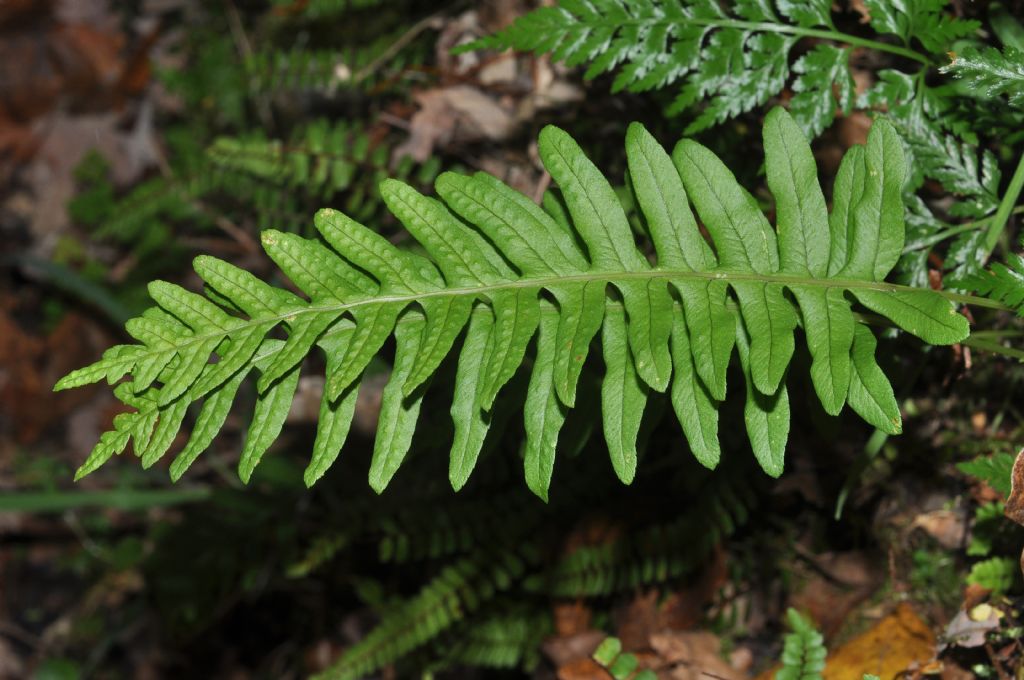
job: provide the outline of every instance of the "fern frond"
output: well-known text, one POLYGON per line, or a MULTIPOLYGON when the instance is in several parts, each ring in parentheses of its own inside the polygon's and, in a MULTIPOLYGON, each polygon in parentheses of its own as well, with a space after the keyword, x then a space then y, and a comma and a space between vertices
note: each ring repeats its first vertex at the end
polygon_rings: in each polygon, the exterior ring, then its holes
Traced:
MULTIPOLYGON (((789 52, 801 37, 843 37, 832 29, 831 4, 825 0, 779 1, 744 0, 723 4, 709 0, 643 0, 625 3, 610 0, 561 1, 556 7, 543 7, 526 14, 500 33, 483 38, 461 49, 492 48, 551 53, 552 57, 571 66, 589 64, 584 77, 588 79, 617 68, 613 89, 639 92, 681 83, 682 87, 669 112, 678 113, 698 102, 707 102, 702 114, 685 130, 689 135, 760 106, 780 92, 790 79, 789 52)), ((792 111, 800 126, 814 137, 832 122, 837 105, 846 113, 851 105, 852 80, 847 67, 848 50, 823 44, 797 62, 796 95, 792 111), (838 85, 839 99, 833 93, 833 84, 838 85)))
POLYGON ((546 498, 560 429, 576 398, 577 382, 592 339, 600 332, 606 372, 601 388, 603 430, 615 473, 627 484, 635 474, 639 423, 650 391, 668 392, 696 457, 709 468, 718 462, 718 404, 725 396, 727 367, 735 344, 747 384, 745 419, 755 457, 770 475, 780 475, 790 421, 785 377, 795 345, 793 331, 801 321, 811 357, 811 380, 826 412, 837 415, 846 403, 870 423, 888 432, 900 431, 900 415, 889 383, 874 359, 875 338, 854 319, 852 299, 929 343, 949 344, 968 336, 967 320, 939 293, 884 283, 904 246, 902 143, 888 122, 875 122, 866 146, 850 149, 837 175, 832 213, 828 214, 809 144, 788 113, 775 108, 764 127, 768 184, 776 199, 777 231, 715 154, 685 138, 670 156, 639 123, 628 129, 627 152, 631 181, 657 252, 656 267, 638 249, 615 191, 566 132, 546 127, 539 139, 540 157, 561 191, 573 224, 563 226, 531 201, 490 176, 442 174, 435 185, 447 206, 391 179, 380 187, 385 202, 430 257, 406 252, 338 211, 321 210, 314 222, 328 245, 271 230, 263 234, 264 249, 309 300, 276 288, 225 262, 204 255, 195 260, 196 271, 209 288, 205 297, 160 280, 149 287, 157 306, 126 324, 140 344, 112 347, 100 362, 64 377, 56 390, 132 375, 115 393, 134 409, 78 471, 86 475, 122 449, 129 434, 145 467, 166 453, 190 403, 203 401, 192 437, 170 469, 177 479, 220 430, 241 381, 255 370, 259 395, 238 468, 245 481, 280 431, 293 397, 303 359, 317 346, 327 356, 326 382, 315 444, 305 481, 311 485, 334 462, 347 436, 362 371, 392 333, 396 344, 392 375, 384 392, 369 478, 375 491, 385 489, 410 447, 427 383, 463 333, 451 413, 456 428, 449 475, 456 490, 465 484, 482 449, 496 395, 519 368, 535 335, 537 348, 525 404, 527 485, 546 498), (715 250, 700 235, 690 201, 710 234, 715 250), (286 332, 287 340, 267 338, 273 328, 286 332))
POLYGON ((364 44, 353 44, 344 49, 332 48, 312 48, 297 46, 290 49, 270 48, 255 53, 245 61, 246 70, 254 89, 265 92, 314 91, 329 95, 348 90, 367 90, 380 82, 382 76, 393 76, 410 66, 421 64, 429 53, 422 42, 412 42, 394 55, 388 53, 409 27, 402 25, 364 44), (388 57, 384 65, 377 60, 385 55, 388 57))
POLYGON ((464 558, 447 566, 416 595, 388 611, 384 618, 365 638, 346 650, 331 668, 314 677, 318 680, 354 680, 364 677, 434 639, 449 628, 477 610, 523 575, 525 568, 524 559, 511 550, 496 558, 482 554, 464 558))
POLYGON ((989 456, 982 456, 969 461, 965 461, 957 464, 957 469, 966 474, 979 478, 1005 497, 1010 496, 1011 486, 1011 475, 1015 457, 1012 453, 1004 452, 997 452, 989 456))
POLYGON ((981 96, 989 98, 1006 95, 1010 105, 1024 109, 1024 52, 1011 46, 1005 46, 1002 52, 991 46, 980 48, 969 46, 959 52, 951 55, 951 63, 940 70, 945 73, 949 73, 965 82, 973 90, 978 91, 981 96))
POLYGON ((774 680, 819 680, 825 667, 825 661, 827 653, 822 636, 815 628, 810 620, 791 608, 786 613, 792 632, 785 637, 784 648, 781 660, 782 668, 775 673, 774 680))
POLYGON ((962 278, 958 281, 958 285, 1000 302, 1014 309, 1018 315, 1024 316, 1024 256, 1017 253, 1007 253, 1005 263, 994 262, 989 269, 962 278))
POLYGON ((563 0, 553 7, 542 7, 522 17, 505 30, 462 47, 458 51, 482 48, 543 52, 571 66, 589 64, 585 79, 614 70, 618 72, 611 89, 639 92, 681 83, 681 91, 668 111, 674 115, 703 101, 705 108, 685 132, 694 133, 760 106, 792 82, 791 110, 802 130, 815 137, 832 123, 837 108, 845 114, 851 110, 854 86, 848 62, 852 46, 866 46, 931 65, 931 58, 908 47, 915 38, 931 53, 947 51, 954 40, 977 31, 979 23, 952 18, 945 13, 946 0, 910 0, 906 3, 868 2, 872 26, 877 32, 901 37, 904 48, 837 31, 832 20, 832 4, 823 0, 743 0, 725 4, 707 0, 643 0, 623 4, 614 0, 563 0), (821 41, 805 54, 789 69, 789 54, 796 43, 806 37, 821 41))
POLYGON ((351 78, 351 70, 337 50, 296 48, 285 50, 275 48, 254 53, 245 62, 246 71, 256 91, 272 92, 283 90, 317 90, 332 92, 345 86, 351 78))
POLYGON ((439 558, 469 551, 475 546, 487 545, 499 546, 511 538, 511 532, 522 532, 522 527, 538 521, 538 506, 524 502, 524 497, 518 493, 488 494, 485 500, 468 501, 464 499, 457 504, 431 503, 431 512, 425 513, 421 507, 401 511, 384 521, 380 528, 382 535, 378 542, 378 557, 381 562, 403 562, 439 558))
POLYGON ((997 595, 1004 593, 1010 589, 1018 579, 1020 571, 1019 561, 1013 558, 1001 557, 993 557, 973 565, 967 577, 967 583, 975 584, 992 591, 997 595))
POLYGON ((468 622, 457 630, 452 641, 441 648, 439 662, 434 666, 439 670, 462 666, 502 669, 522 668, 526 672, 532 671, 539 661, 539 646, 542 639, 550 633, 551 617, 545 612, 539 613, 532 609, 520 608, 523 610, 492 616, 483 620, 468 622))
POLYGON ((274 4, 281 12, 312 21, 321 21, 339 17, 354 11, 371 9, 388 4, 388 0, 274 0, 274 4))
POLYGON ((657 523, 624 536, 595 545, 579 547, 555 564, 534 587, 550 596, 566 598, 599 597, 677 579, 690 573, 704 564, 714 547, 747 522, 757 499, 753 487, 737 475, 728 475, 718 472, 692 494, 694 508, 701 508, 699 513, 686 513, 674 521, 657 523))
POLYGON ((972 35, 980 28, 980 22, 973 20, 962 20, 947 15, 944 11, 949 2, 945 0, 909 0, 897 3, 886 0, 865 0, 864 4, 869 14, 871 27, 879 33, 897 35, 906 45, 916 38, 930 53, 940 53, 948 51, 956 40, 972 35))
MULTIPOLYGON (((377 187, 388 175, 392 145, 371 138, 371 130, 358 122, 349 120, 331 121, 321 119, 298 129, 289 141, 258 136, 217 138, 206 151, 218 189, 244 202, 253 204, 260 219, 269 226, 308 221, 309 204, 321 205, 341 193, 345 213, 357 220, 375 219, 382 202, 377 187)), ((391 176, 421 186, 430 185, 440 171, 440 162, 435 158, 421 164, 404 155, 395 165, 391 176)))
POLYGON ((615 680, 656 680, 657 676, 652 669, 639 670, 639 658, 634 654, 623 651, 621 641, 615 637, 607 637, 592 654, 592 658, 615 680))

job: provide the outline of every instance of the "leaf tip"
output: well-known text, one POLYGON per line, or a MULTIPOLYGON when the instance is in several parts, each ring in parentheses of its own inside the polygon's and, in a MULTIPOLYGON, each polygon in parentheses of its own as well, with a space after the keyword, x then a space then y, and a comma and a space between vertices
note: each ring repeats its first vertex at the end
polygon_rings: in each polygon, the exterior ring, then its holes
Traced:
POLYGON ((303 482, 307 489, 312 488, 323 475, 325 471, 311 463, 311 464, 307 466, 303 474, 303 482))

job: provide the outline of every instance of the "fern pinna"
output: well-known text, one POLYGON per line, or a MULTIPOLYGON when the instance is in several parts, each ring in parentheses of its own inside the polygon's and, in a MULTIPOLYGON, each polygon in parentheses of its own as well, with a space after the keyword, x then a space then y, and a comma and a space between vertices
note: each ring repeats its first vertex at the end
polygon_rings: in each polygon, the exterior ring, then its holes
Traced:
POLYGON ((709 468, 719 462, 718 404, 726 395, 726 371, 735 345, 746 382, 745 422, 754 455, 768 474, 780 475, 789 427, 789 404, 785 380, 800 323, 812 358, 811 380, 826 412, 836 415, 847 403, 869 423, 887 432, 900 431, 900 415, 891 387, 875 360, 875 338, 851 310, 855 301, 929 343, 949 344, 967 337, 968 323, 941 294, 883 282, 900 255, 904 240, 902 186, 905 170, 901 140, 886 121, 875 122, 865 146, 850 148, 840 165, 829 214, 807 139, 786 111, 774 109, 764 124, 767 180, 776 202, 777 231, 721 161, 700 143, 684 138, 670 156, 639 123, 630 126, 626 140, 629 175, 656 252, 656 266, 639 250, 614 190, 566 132, 549 126, 540 134, 540 156, 560 191, 572 223, 564 223, 491 176, 442 174, 435 184, 444 204, 391 179, 380 188, 387 205, 431 257, 400 249, 338 211, 321 210, 314 220, 326 244, 270 230, 262 236, 267 253, 309 300, 275 287, 224 261, 200 255, 194 267, 207 286, 206 297, 160 280, 149 287, 157 305, 125 326, 139 344, 114 346, 99 361, 60 380, 57 390, 132 375, 114 393, 135 412, 119 414, 77 474, 87 475, 132 441, 145 467, 166 453, 191 403, 203 400, 190 440, 170 468, 177 479, 220 430, 242 380, 255 369, 259 396, 238 469, 245 481, 282 428, 305 358, 316 344, 326 355, 326 381, 307 483, 312 484, 336 459, 348 432, 361 373, 391 334, 395 336, 394 364, 383 399, 369 476, 372 488, 383 491, 409 451, 427 382, 463 333, 451 410, 456 432, 450 458, 450 483, 459 490, 470 476, 488 429, 496 394, 519 368, 534 337, 537 341, 525 403, 525 477, 530 489, 546 499, 561 425, 576 399, 576 386, 592 340, 599 333, 606 371, 601 386, 602 426, 615 473, 627 484, 635 475, 637 434, 650 391, 668 392, 694 455, 709 468), (701 236, 690 202, 710 235, 710 244, 701 236), (287 340, 266 337, 279 326, 287 340))

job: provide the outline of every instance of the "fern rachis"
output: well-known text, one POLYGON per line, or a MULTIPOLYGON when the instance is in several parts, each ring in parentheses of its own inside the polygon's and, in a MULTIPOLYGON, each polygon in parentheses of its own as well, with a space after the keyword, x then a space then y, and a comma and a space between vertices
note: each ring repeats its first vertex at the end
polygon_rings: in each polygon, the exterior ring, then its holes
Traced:
POLYGON ((890 386, 874 360, 874 337, 854 320, 853 299, 930 343, 949 344, 967 337, 967 321, 938 293, 883 282, 903 248, 903 145, 887 122, 876 123, 865 147, 849 151, 837 176, 832 213, 828 214, 808 142, 788 114, 776 108, 765 123, 766 168, 777 206, 777 232, 717 156, 692 140, 683 140, 670 157, 638 123, 627 134, 627 155, 632 182, 658 257, 654 267, 639 249, 611 185, 565 132, 549 126, 540 134, 540 156, 561 191, 573 223, 568 229, 531 201, 489 176, 444 174, 436 182, 443 204, 391 179, 381 186, 384 201, 431 257, 406 252, 337 211, 321 210, 314 221, 326 244, 271 230, 263 234, 263 248, 310 301, 271 286, 227 263, 208 257, 196 258, 196 271, 208 286, 206 298, 162 281, 150 285, 157 306, 126 325, 141 345, 114 346, 101 361, 65 377, 58 389, 132 374, 114 392, 137 412, 120 415, 79 472, 84 475, 124 449, 129 441, 146 466, 165 454, 192 401, 204 400, 191 440, 171 469, 177 478, 219 431, 241 381, 254 367, 259 373, 256 413, 240 459, 240 476, 247 477, 282 428, 304 358, 318 345, 327 356, 327 377, 313 457, 305 479, 311 484, 331 465, 345 440, 362 371, 392 333, 397 341, 392 376, 385 390, 369 481, 378 492, 386 486, 409 450, 426 384, 463 333, 452 411, 457 433, 449 473, 456 489, 465 484, 483 444, 496 394, 520 367, 535 336, 536 351, 524 409, 527 438, 525 465, 529 488, 546 498, 558 437, 592 339, 600 333, 606 372, 601 391, 604 431, 614 469, 623 482, 632 480, 636 464, 636 436, 649 393, 668 391, 695 456, 708 467, 718 462, 718 402, 725 398, 727 366, 735 344, 747 382, 745 418, 754 453, 769 474, 780 474, 790 419, 784 378, 795 346, 793 330, 802 323, 812 359, 811 380, 826 411, 835 415, 847 403, 872 424, 889 432, 899 432, 899 413, 890 386), (700 235, 690 202, 711 236, 711 245, 700 235), (286 328, 287 340, 267 339, 267 332, 286 328))

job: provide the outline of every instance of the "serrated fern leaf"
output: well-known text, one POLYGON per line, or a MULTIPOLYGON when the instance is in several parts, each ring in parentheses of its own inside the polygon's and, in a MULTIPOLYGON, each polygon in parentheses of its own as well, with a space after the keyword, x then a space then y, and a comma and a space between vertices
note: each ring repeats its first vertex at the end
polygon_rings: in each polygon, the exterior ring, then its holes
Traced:
POLYGON ((1005 497, 1009 497, 1011 490, 1011 479, 1012 469, 1015 459, 1015 455, 1005 452, 996 452, 992 456, 984 457, 979 457, 973 460, 957 463, 957 469, 966 474, 972 475, 982 480, 1005 497))
POLYGON ((462 626, 454 635, 454 639, 440 650, 441 659, 436 665, 439 670, 462 666, 502 669, 521 668, 525 671, 532 671, 539 661, 539 643, 550 632, 551 624, 549 616, 524 610, 494 616, 462 626))
POLYGON ((1018 578, 1020 571, 1019 561, 1012 558, 1000 557, 993 557, 973 565, 967 577, 967 583, 975 584, 992 591, 997 595, 1004 593, 1010 589, 1018 578))
POLYGON ((792 632, 785 637, 783 653, 781 658, 782 668, 775 673, 774 680, 818 680, 822 677, 827 653, 822 636, 814 627, 812 622, 791 608, 787 612, 787 617, 792 632))
POLYGON ((1007 253, 1006 258, 1006 263, 993 263, 989 269, 961 279, 959 284, 982 295, 1003 303, 1016 310, 1017 314, 1024 316, 1024 257, 1016 253, 1007 253))
POLYGON ((893 3, 889 0, 865 0, 864 4, 870 17, 870 25, 879 33, 896 35, 908 44, 914 39, 918 40, 929 52, 936 53, 947 51, 956 40, 969 36, 980 28, 980 22, 973 20, 962 20, 950 16, 944 11, 949 3, 948 0, 907 0, 893 3))
POLYGON ((1011 105, 1020 108, 1024 108, 1024 52, 1007 45, 1002 52, 993 47, 984 47, 980 49, 969 45, 958 53, 951 53, 951 63, 941 70, 963 80, 969 87, 978 91, 981 96, 990 97, 1006 95, 1011 105))
POLYGON ((614 189, 566 132, 550 126, 540 134, 539 154, 561 192, 572 224, 561 224, 538 206, 490 176, 442 174, 435 184, 444 204, 391 179, 380 188, 387 205, 428 256, 401 249, 336 210, 321 210, 314 221, 326 244, 275 231, 264 232, 263 247, 307 299, 267 284, 245 271, 212 257, 197 257, 194 269, 207 286, 206 297, 162 281, 149 286, 157 306, 126 326, 140 344, 112 347, 99 362, 65 376, 56 389, 131 376, 115 393, 136 412, 122 415, 78 473, 86 474, 126 447, 129 437, 146 467, 166 453, 191 402, 204 403, 191 440, 171 469, 176 476, 209 444, 244 373, 256 372, 257 403, 238 467, 245 481, 279 433, 288 412, 304 359, 317 347, 326 355, 327 369, 318 435, 306 480, 311 485, 336 458, 346 436, 360 375, 390 336, 396 338, 393 370, 383 395, 369 482, 378 492, 386 488, 411 446, 424 393, 444 358, 462 341, 451 413, 457 427, 449 477, 458 490, 470 475, 488 430, 495 396, 537 346, 525 407, 527 485, 545 498, 566 411, 575 403, 578 378, 593 339, 600 337, 606 373, 601 388, 602 422, 613 468, 622 481, 631 482, 637 465, 636 437, 649 393, 669 392, 697 458, 710 467, 718 462, 717 403, 725 397, 727 367, 735 344, 747 382, 745 418, 754 454, 769 474, 781 474, 789 423, 785 378, 795 346, 794 329, 802 324, 811 359, 811 380, 826 412, 837 415, 847 403, 876 427, 898 433, 901 421, 888 382, 875 362, 873 337, 855 322, 854 301, 928 342, 947 345, 967 337, 967 321, 935 291, 884 283, 903 247, 903 146, 890 124, 877 121, 864 148, 853 148, 839 167, 832 213, 828 214, 808 141, 788 113, 775 108, 764 127, 768 184, 776 199, 777 229, 773 229, 755 201, 714 154, 693 140, 681 140, 671 157, 638 123, 630 127, 626 143, 631 182, 655 246, 656 266, 638 248, 614 189), (710 235, 710 245, 701 235, 690 202, 710 235), (272 329, 286 339, 267 338, 272 329))
MULTIPOLYGON (((458 49, 493 48, 547 53, 571 66, 588 64, 585 79, 616 70, 612 90, 645 91, 680 83, 681 89, 669 112, 678 113, 701 101, 707 105, 686 131, 689 135, 762 105, 782 90, 790 80, 789 52, 801 37, 832 37, 841 41, 843 36, 832 28, 831 4, 824 0, 742 1, 724 4, 708 0, 646 0, 624 3, 613 0, 564 0, 553 7, 543 7, 526 14, 503 31, 458 49)), ((847 67, 847 50, 823 44, 797 62, 793 114, 803 129, 815 136, 831 122, 837 106, 848 113, 852 83, 847 67), (833 93, 833 86, 838 84, 838 98, 833 93)))
POLYGON ((354 680, 364 677, 429 642, 471 614, 477 611, 497 594, 509 588, 513 581, 522 577, 526 567, 524 560, 514 552, 510 551, 496 557, 480 554, 460 559, 445 567, 414 596, 388 611, 371 633, 343 652, 340 658, 330 668, 314 677, 318 680, 354 680))

